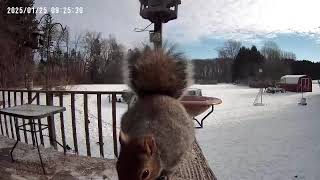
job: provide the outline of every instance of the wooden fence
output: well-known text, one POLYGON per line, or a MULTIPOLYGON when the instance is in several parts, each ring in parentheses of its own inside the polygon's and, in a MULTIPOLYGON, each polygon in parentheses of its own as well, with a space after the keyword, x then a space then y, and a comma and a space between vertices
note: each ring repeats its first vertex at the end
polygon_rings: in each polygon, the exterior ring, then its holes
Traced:
MULTIPOLYGON (((102 112, 102 97, 107 95, 111 102, 111 114, 107 114, 103 117, 111 116, 112 120, 112 126, 113 152, 116 158, 118 155, 118 150, 117 127, 116 128, 117 120, 116 108, 117 106, 117 95, 121 95, 125 92, 117 91, 54 91, 32 90, 1 89, 0 90, 0 104, 4 108, 23 104, 54 105, 54 99, 58 99, 59 106, 64 106, 64 98, 70 98, 71 107, 66 109, 71 113, 71 119, 67 119, 63 113, 60 114, 61 139, 56 139, 56 123, 60 121, 55 121, 53 116, 47 118, 48 127, 48 133, 50 145, 57 149, 58 149, 57 142, 52 139, 55 139, 64 147, 67 147, 66 138, 66 133, 72 133, 73 148, 71 147, 75 153, 79 154, 78 141, 78 136, 85 136, 86 155, 91 157, 92 143, 90 140, 90 135, 88 109, 88 95, 92 96, 96 96, 97 115, 98 133, 99 139, 97 143, 99 146, 100 157, 105 157, 104 152, 104 148, 102 112), (76 115, 81 115, 80 113, 76 114, 75 103, 75 96, 82 95, 83 97, 83 102, 84 134, 77 132, 76 115), (71 121, 72 127, 72 132, 66 132, 65 125, 65 121, 71 121), (45 104, 41 98, 45 96, 45 104)), ((16 140, 19 134, 20 133, 14 131, 15 126, 12 117, 1 115, 0 118, 0 134, 16 140)), ((37 122, 39 126, 39 131, 40 141, 42 145, 45 145, 44 140, 44 135, 41 129, 42 122, 39 118, 37 122)), ((35 143, 32 135, 31 141, 29 141, 27 133, 29 133, 26 127, 23 127, 24 141, 26 143, 35 143)), ((23 124, 24 123, 29 120, 22 119, 23 124)), ((66 153, 66 148, 64 148, 64 153, 66 153)))

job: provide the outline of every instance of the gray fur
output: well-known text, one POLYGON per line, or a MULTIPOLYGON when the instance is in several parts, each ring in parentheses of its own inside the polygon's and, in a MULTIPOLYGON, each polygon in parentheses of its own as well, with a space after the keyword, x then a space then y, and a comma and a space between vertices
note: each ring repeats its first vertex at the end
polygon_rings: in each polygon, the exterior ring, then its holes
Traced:
POLYGON ((187 152, 191 149, 195 134, 194 129, 194 125, 192 120, 179 100, 179 99, 192 81, 192 70, 185 61, 184 64, 179 57, 173 56, 162 50, 155 51, 147 50, 136 52, 135 56, 130 60, 128 68, 129 76, 128 82, 130 87, 138 94, 138 101, 122 116, 121 123, 121 131, 130 138, 142 137, 152 135, 155 139, 159 154, 163 171, 168 172, 173 172, 176 166, 187 152), (155 79, 150 79, 151 76, 155 79), (165 68, 171 68, 166 70, 165 68))
POLYGON ((141 137, 152 134, 155 138, 156 143, 159 150, 160 157, 163 170, 170 172, 174 171, 176 165, 190 148, 194 139, 194 124, 184 108, 178 100, 167 96, 156 95, 138 99, 135 105, 131 108, 123 115, 121 123, 121 131, 130 137, 130 138, 141 137))

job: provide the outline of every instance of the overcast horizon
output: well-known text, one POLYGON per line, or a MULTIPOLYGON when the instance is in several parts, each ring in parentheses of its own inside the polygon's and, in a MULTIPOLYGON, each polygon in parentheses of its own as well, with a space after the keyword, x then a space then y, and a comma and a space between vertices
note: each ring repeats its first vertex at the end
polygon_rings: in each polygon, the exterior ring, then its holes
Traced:
MULTIPOLYGON (((320 17, 320 11, 316 8, 320 7, 320 1, 314 0, 301 1, 297 0, 216 0, 209 1, 201 0, 195 2, 191 0, 182 0, 182 4, 179 7, 178 19, 165 24, 163 31, 165 40, 178 45, 180 50, 184 52, 190 58, 213 58, 217 57, 216 49, 222 46, 226 40, 231 39, 241 41, 243 45, 247 46, 256 45, 259 49, 265 41, 273 41, 277 43, 282 50, 295 53, 299 60, 303 59, 320 62, 320 22, 317 22, 316 17, 320 17)), ((148 33, 144 32, 140 33, 134 32, 134 28, 143 28, 151 23, 139 16, 139 0, 120 0, 116 1, 108 0, 105 1, 95 0, 88 1, 84 0, 68 0, 70 1, 57 0, 53 2, 48 0, 35 0, 35 7, 63 7, 67 6, 84 8, 84 14, 53 14, 55 20, 69 26, 71 30, 72 36, 87 31, 101 32, 104 37, 113 35, 128 48, 136 46, 142 43, 148 42, 148 33)))

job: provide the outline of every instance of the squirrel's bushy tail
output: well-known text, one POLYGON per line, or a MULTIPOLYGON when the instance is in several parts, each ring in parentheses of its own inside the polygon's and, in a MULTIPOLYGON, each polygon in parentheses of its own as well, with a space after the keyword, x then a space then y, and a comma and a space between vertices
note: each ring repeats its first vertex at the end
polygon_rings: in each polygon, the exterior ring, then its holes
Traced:
POLYGON ((173 54, 170 50, 168 51, 161 49, 151 50, 150 48, 146 48, 143 50, 134 50, 129 53, 127 75, 127 83, 134 92, 140 97, 156 94, 170 96, 178 99, 183 95, 184 91, 192 82, 192 74, 191 65, 179 54, 173 54))

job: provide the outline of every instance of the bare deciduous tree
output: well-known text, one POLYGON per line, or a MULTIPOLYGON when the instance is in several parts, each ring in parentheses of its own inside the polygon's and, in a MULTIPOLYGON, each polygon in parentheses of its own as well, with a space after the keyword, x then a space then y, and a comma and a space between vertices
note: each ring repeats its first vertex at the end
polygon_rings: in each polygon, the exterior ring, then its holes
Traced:
POLYGON ((283 52, 278 46, 275 42, 270 41, 266 41, 268 42, 265 42, 261 50, 261 52, 265 58, 264 71, 264 76, 272 80, 279 80, 281 76, 288 74, 290 74, 291 70, 290 64, 289 64, 284 61, 283 60, 283 56, 290 56, 294 57, 296 55, 288 53, 283 53, 283 52))
POLYGON ((220 58, 227 59, 235 59, 235 58, 237 55, 241 47, 241 42, 233 40, 229 40, 225 42, 223 47, 221 47, 217 49, 218 53, 218 57, 220 58))
POLYGON ((266 41, 261 49, 261 52, 263 56, 264 56, 267 61, 280 60, 281 58, 281 50, 276 43, 271 41, 267 41, 267 43, 266 41))
POLYGON ((281 59, 285 59, 296 60, 296 56, 295 53, 291 52, 282 51, 281 55, 281 59))
POLYGON ((83 40, 84 44, 85 53, 85 57, 87 64, 87 70, 90 75, 91 81, 95 83, 118 83, 122 82, 122 74, 121 69, 122 61, 124 57, 124 49, 122 45, 118 43, 114 37, 110 36, 107 38, 102 38, 100 33, 87 32, 83 40))

